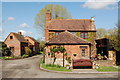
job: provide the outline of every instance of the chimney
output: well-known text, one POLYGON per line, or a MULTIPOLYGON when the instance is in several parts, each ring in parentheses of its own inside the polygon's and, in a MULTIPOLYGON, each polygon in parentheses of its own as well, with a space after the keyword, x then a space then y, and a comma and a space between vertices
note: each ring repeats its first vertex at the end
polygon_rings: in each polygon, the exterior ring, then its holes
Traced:
POLYGON ((46 17, 46 21, 50 21, 51 19, 51 14, 50 10, 47 10, 46 17))
POLYGON ((94 18, 96 17, 91 17, 91 21, 94 21, 94 18))
POLYGON ((19 35, 22 35, 22 32, 18 32, 19 35))

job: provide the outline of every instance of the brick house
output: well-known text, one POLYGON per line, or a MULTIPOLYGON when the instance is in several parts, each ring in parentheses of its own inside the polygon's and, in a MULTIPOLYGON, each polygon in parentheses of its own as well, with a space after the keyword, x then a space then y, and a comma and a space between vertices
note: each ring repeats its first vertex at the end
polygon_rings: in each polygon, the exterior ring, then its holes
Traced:
POLYGON ((28 47, 35 53, 39 52, 39 42, 37 42, 34 38, 26 36, 26 37, 23 36, 21 32, 16 33, 12 32, 11 32, 4 41, 4 43, 8 46, 6 47, 10 48, 12 54, 10 55, 15 56, 23 56, 21 55, 25 54, 25 47, 28 47))
POLYGON ((12 53, 11 55, 16 56, 20 56, 24 54, 25 52, 25 47, 29 46, 28 45, 27 40, 24 40, 26 39, 22 36, 21 32, 16 33, 12 32, 7 36, 7 37, 4 42, 7 46, 9 49, 10 47, 10 49, 12 53))
MULTIPOLYGON (((51 19, 51 14, 52 13, 48 12, 46 14, 46 22, 45 33, 46 49, 46 64, 49 64, 48 59, 50 60, 48 53, 50 52, 50 48, 53 46, 57 45, 58 46, 62 46, 66 49, 66 53, 68 53, 68 56, 71 57, 71 60, 86 59, 90 59, 90 58, 95 56, 96 52, 95 40, 96 38, 96 27, 94 23, 94 17, 93 17, 90 19, 51 19)), ((62 54, 60 55, 59 53, 59 56, 57 56, 58 61, 56 61, 56 64, 60 64, 60 65, 63 63, 59 63, 62 61, 63 56, 62 54), (60 60, 61 58, 61 61, 60 60)))
POLYGON ((33 38, 32 37, 26 36, 25 38, 28 42, 28 46, 33 52, 34 53, 39 53, 39 42, 33 38))

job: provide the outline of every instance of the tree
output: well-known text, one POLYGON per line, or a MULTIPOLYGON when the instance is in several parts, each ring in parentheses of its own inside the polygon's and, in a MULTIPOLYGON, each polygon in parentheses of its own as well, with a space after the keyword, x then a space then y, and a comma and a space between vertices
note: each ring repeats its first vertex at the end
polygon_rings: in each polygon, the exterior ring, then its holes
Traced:
POLYGON ((48 5, 47 5, 39 11, 40 12, 36 15, 35 20, 35 28, 38 28, 36 29, 40 31, 38 32, 42 31, 40 32, 44 32, 45 23, 46 21, 46 17, 45 16, 47 11, 49 10, 52 14, 52 19, 66 19, 71 18, 71 16, 69 12, 68 13, 67 9, 60 5, 50 4, 48 5))
POLYGON ((116 28, 110 29, 108 30, 108 34, 105 35, 106 38, 110 39, 110 44, 118 51, 120 51, 119 43, 120 43, 119 35, 118 31, 119 33, 118 27, 114 27, 116 28))
POLYGON ((45 45, 45 41, 40 41, 40 52, 44 52, 45 45))
POLYGON ((11 51, 10 50, 4 42, 1 42, 0 45, 1 49, 0 47, 0 54, 1 58, 3 56, 10 56, 11 55, 11 51))
POLYGON ((63 52, 63 68, 64 66, 64 52, 67 50, 63 47, 59 47, 59 50, 62 54, 63 52))
POLYGON ((103 28, 99 28, 98 30, 97 28, 97 32, 96 37, 99 38, 103 38, 105 37, 103 36, 107 34, 107 30, 103 28))

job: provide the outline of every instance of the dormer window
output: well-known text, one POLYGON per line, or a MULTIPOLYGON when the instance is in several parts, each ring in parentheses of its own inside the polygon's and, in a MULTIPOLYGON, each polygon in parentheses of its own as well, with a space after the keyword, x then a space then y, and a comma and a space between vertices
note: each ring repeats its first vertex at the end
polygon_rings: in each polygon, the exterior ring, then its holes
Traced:
POLYGON ((10 36, 10 39, 13 39, 13 36, 10 36))
POLYGON ((76 35, 76 32, 70 32, 74 35, 76 35))
POLYGON ((88 39, 88 33, 86 32, 81 32, 81 38, 86 39, 88 39))

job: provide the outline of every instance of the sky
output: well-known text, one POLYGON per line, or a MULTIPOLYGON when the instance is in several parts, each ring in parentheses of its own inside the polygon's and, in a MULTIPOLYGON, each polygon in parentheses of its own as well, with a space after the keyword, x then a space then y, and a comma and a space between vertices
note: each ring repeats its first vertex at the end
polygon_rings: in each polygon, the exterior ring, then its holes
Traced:
POLYGON ((116 26, 118 19, 118 9, 117 2, 114 0, 113 0, 110 2, 91 2, 91 0, 89 0, 85 2, 4 2, 0 3, 1 7, 0 5, 0 11, 2 11, 0 18, 2 21, 2 27, 0 27, 0 32, 2 36, 1 38, 0 36, 0 41, 2 41, 8 36, 10 32, 16 32, 21 31, 25 36, 27 35, 35 38, 36 39, 41 38, 39 39, 44 39, 44 37, 42 31, 37 29, 34 27, 35 17, 38 12, 47 5, 50 4, 58 4, 64 7, 69 11, 72 16, 73 19, 89 19, 93 16, 95 16, 95 24, 97 28, 103 28, 107 29, 114 28, 116 26))

